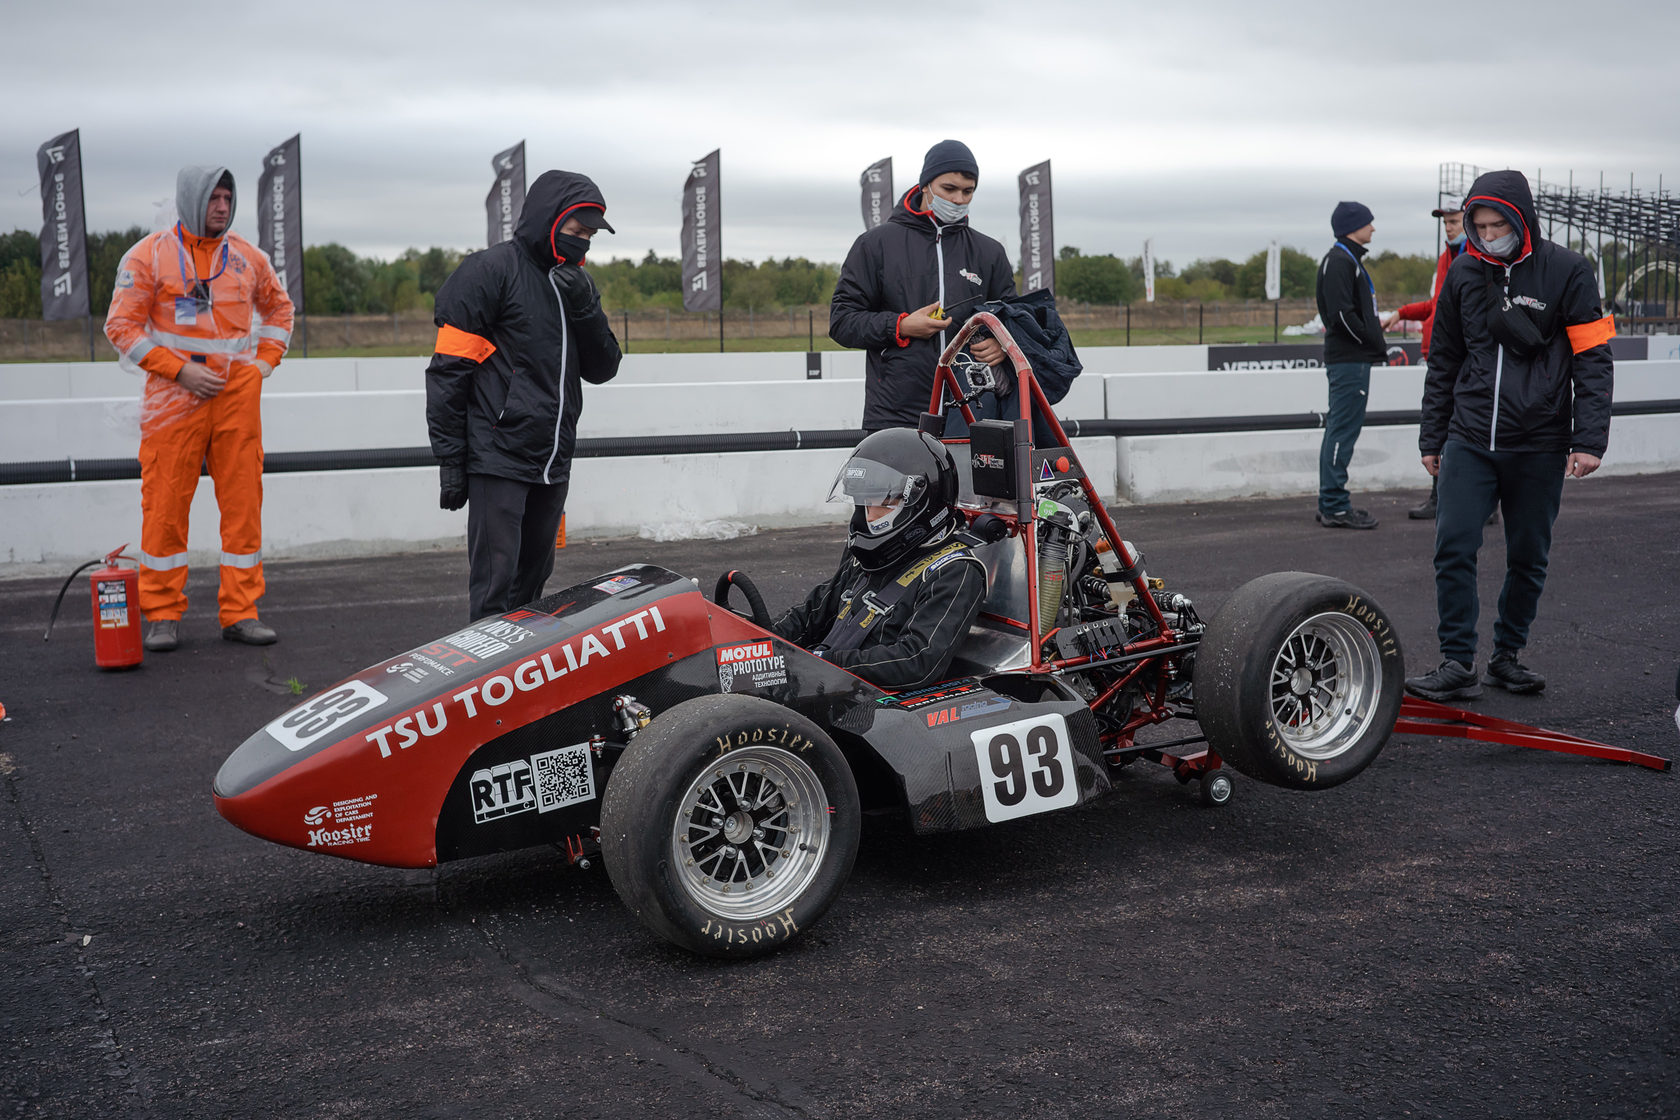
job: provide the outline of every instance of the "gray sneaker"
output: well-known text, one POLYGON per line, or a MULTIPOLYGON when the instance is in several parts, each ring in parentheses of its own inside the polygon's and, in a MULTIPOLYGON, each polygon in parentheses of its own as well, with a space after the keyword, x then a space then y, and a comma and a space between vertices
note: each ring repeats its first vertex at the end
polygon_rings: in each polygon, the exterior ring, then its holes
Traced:
POLYGON ((1487 684, 1502 688, 1515 694, 1527 694, 1536 693, 1544 689, 1546 682, 1542 675, 1520 664, 1514 652, 1499 651, 1492 657, 1483 680, 1487 684))
POLYGON ((246 618, 222 629, 222 636, 224 640, 259 646, 274 644, 277 640, 276 632, 256 618, 246 618))
POLYGON ((1451 659, 1445 659, 1437 668, 1426 674, 1404 680, 1406 691, 1433 701, 1476 698, 1481 696, 1483 690, 1472 665, 1468 665, 1451 659))
POLYGON ((143 642, 144 650, 155 652, 165 652, 177 649, 179 644, 178 627, 178 620, 160 620, 147 623, 143 642))

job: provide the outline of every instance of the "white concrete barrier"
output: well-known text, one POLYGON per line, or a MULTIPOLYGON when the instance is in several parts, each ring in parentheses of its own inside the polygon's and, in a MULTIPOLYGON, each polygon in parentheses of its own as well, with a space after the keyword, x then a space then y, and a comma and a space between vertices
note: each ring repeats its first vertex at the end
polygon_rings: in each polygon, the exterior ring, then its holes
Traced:
MULTIPOLYGON (((629 355, 618 380, 586 388, 580 435, 585 438, 852 428, 861 420, 863 354, 826 354, 822 380, 804 379, 804 354, 629 355)), ((844 450, 582 459, 575 462, 567 527, 574 535, 618 535, 718 520, 773 526, 841 520, 822 500, 844 450)), ((436 510, 436 470, 418 468, 267 475, 264 554, 271 558, 380 552, 461 544, 465 515, 436 510)), ((1327 395, 1322 370, 1207 371, 1202 347, 1122 347, 1085 350, 1086 371, 1056 410, 1062 417, 1136 419, 1322 413, 1327 395)), ((1319 430, 1076 440, 1081 457, 1104 498, 1145 502, 1315 492, 1319 430)), ((264 389, 265 444, 271 452, 417 447, 426 442, 420 358, 289 360, 264 389)), ((138 379, 105 362, 0 367, 0 462, 132 457, 137 449, 138 379)), ((139 483, 132 481, 0 486, 0 575, 17 575, 90 558, 139 535, 139 483)), ((1680 415, 1617 418, 1604 470, 1618 475, 1680 469, 1680 415)), ((1352 464, 1357 489, 1422 486, 1414 427, 1366 428, 1352 464)), ((1617 365, 1616 400, 1680 399, 1680 356, 1617 365)), ((1421 369, 1384 367, 1373 372, 1371 410, 1415 410, 1421 395, 1421 369)), ((198 564, 218 550, 213 485, 205 479, 195 499, 189 551, 198 564)))

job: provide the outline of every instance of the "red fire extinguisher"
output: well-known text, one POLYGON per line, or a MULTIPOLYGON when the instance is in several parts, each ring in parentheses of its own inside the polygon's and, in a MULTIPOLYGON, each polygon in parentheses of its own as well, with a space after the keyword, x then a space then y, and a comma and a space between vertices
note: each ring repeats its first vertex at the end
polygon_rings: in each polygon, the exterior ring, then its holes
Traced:
POLYGON ((44 639, 49 640, 65 595, 73 581, 84 571, 99 564, 104 564, 92 573, 90 590, 94 631, 96 665, 103 669, 130 668, 141 664, 143 657, 141 617, 138 601, 138 562, 123 554, 126 543, 99 560, 89 561, 76 569, 66 580, 55 602, 44 639), (125 561, 135 567, 118 567, 118 561, 125 561))

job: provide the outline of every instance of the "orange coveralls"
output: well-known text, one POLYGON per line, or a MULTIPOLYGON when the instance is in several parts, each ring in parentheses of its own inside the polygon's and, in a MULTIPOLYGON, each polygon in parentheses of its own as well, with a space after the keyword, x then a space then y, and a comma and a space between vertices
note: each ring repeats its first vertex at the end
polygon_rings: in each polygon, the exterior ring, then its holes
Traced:
POLYGON ((288 349, 294 309, 267 256, 236 234, 201 239, 177 227, 145 237, 127 252, 119 271, 104 332, 120 353, 147 373, 141 412, 142 529, 139 583, 140 606, 147 621, 180 619, 186 608, 188 518, 202 466, 207 463, 219 506, 221 538, 219 612, 222 627, 257 616, 256 602, 265 592, 261 547, 262 463, 259 360, 276 367, 288 349), (206 401, 194 396, 174 380, 187 361, 198 361, 227 379, 225 389, 206 401), (208 283, 209 307, 191 299, 195 278, 208 283))

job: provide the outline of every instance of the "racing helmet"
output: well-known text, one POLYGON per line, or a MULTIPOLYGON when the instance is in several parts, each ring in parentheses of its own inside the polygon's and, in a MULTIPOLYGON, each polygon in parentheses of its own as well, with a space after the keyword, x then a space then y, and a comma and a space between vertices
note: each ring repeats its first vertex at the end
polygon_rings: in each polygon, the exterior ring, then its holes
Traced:
POLYGON ((896 563, 918 547, 945 535, 957 524, 952 509, 957 497, 957 472, 949 451, 935 437, 912 428, 882 430, 866 437, 841 468, 830 491, 828 501, 851 501, 855 507, 850 525, 849 548, 862 567, 874 572, 896 563))

